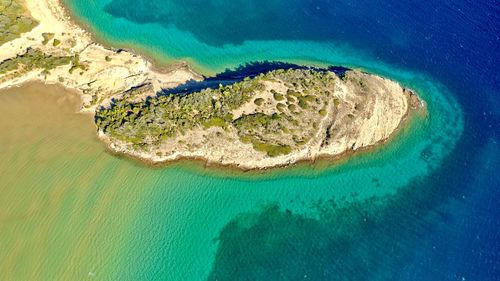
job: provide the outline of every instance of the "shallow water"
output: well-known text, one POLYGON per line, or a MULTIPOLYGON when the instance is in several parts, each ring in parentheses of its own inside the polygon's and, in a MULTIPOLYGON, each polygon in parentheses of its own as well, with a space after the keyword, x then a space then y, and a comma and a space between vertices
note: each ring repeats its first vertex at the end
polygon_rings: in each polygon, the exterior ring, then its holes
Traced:
POLYGON ((230 5, 208 7, 200 1, 144 1, 139 3, 122 0, 87 1, 70 0, 69 4, 73 12, 103 39, 118 46, 131 46, 168 61, 185 57, 206 73, 213 73, 254 60, 278 60, 359 67, 397 80, 418 92, 428 103, 428 116, 418 118, 389 144, 369 153, 364 153, 335 166, 301 166, 259 175, 208 170, 197 164, 185 162, 161 168, 150 168, 135 162, 108 154, 94 136, 94 128, 88 117, 71 113, 77 101, 67 101, 67 107, 60 106, 61 90, 37 85, 0 96, 0 106, 9 118, 0 120, 2 164, 1 195, 2 214, 0 254, 0 279, 208 280, 494 280, 499 273, 498 178, 494 176, 499 166, 498 129, 499 125, 498 70, 499 13, 494 1, 432 1, 424 5, 415 2, 323 1, 270 1, 260 6, 237 0, 230 5))
POLYGON ((5 117, 1 119, 0 151, 2 158, 0 169, 2 176, 0 202, 1 207, 0 280, 68 280, 84 276, 95 270, 94 265, 115 267, 118 261, 108 258, 117 253, 115 248, 123 239, 129 217, 121 214, 136 209, 137 203, 131 200, 123 200, 124 196, 132 196, 139 200, 143 196, 139 189, 129 189, 125 194, 122 188, 128 184, 138 186, 149 184, 148 169, 142 169, 141 176, 136 179, 132 175, 137 175, 141 168, 108 154, 96 138, 91 115, 75 114, 79 107, 79 97, 58 87, 30 84, 19 88, 0 92, 0 108, 5 117))
MULTIPOLYGON (((377 203, 384 207, 386 196, 397 194, 404 185, 427 173, 440 162, 439 158, 442 143, 425 141, 425 137, 444 138, 442 134, 431 133, 432 127, 455 121, 460 129, 460 116, 453 113, 458 108, 436 109, 434 104, 447 104, 446 101, 433 102, 431 97, 428 101, 430 113, 441 110, 446 119, 419 116, 388 145, 374 152, 359 154, 341 165, 321 167, 305 165, 263 174, 234 173, 210 170, 189 162, 158 168, 153 168, 109 154, 96 138, 91 116, 74 113, 78 107, 78 98, 57 87, 32 84, 24 87, 6 91, 0 95, 1 110, 16 122, 0 122, 2 155, 6 160, 0 168, 7 177, 2 177, 3 235, 1 276, 10 279, 64 279, 76 277, 111 279, 179 279, 198 280, 206 278, 210 273, 218 246, 217 238, 220 231, 227 232, 227 223, 245 213, 277 206, 295 216, 304 216, 312 220, 331 219, 328 212, 344 214, 342 210, 355 210, 347 206, 372 208, 371 204, 359 204, 375 196, 377 203), (401 177, 391 177, 393 171, 401 171, 401 177)), ((310 231, 302 227, 306 232, 300 237, 289 231, 284 239, 305 239, 310 231)), ((345 219, 342 234, 355 231, 345 219)), ((422 80, 422 90, 438 91, 422 80)), ((323 239, 330 239, 338 234, 325 232, 323 239)), ((460 130, 450 130, 448 136, 459 134, 460 130)), ((281 219, 274 223, 290 223, 281 219)))

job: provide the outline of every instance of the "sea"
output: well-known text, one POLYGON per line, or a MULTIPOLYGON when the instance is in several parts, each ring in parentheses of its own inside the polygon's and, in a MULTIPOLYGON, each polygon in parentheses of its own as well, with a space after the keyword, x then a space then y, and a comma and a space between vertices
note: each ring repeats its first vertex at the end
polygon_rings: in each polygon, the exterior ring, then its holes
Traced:
POLYGON ((146 55, 159 66, 182 60, 207 77, 218 77, 223 73, 245 76, 257 68, 263 71, 280 63, 321 67, 339 66, 361 70, 393 79, 416 91, 426 102, 428 112, 414 117, 391 141, 370 151, 357 153, 341 161, 321 161, 268 171, 247 172, 208 166, 200 162, 184 161, 154 167, 109 151, 96 137, 92 115, 77 113, 80 102, 76 93, 58 87, 32 83, 0 93, 0 230, 0 280, 314 280, 475 280, 479 281, 500 280, 500 81, 500 2, 496 0, 431 0, 427 1, 389 0, 210 0, 65 0, 64 4, 75 20, 93 33, 100 43, 146 55))

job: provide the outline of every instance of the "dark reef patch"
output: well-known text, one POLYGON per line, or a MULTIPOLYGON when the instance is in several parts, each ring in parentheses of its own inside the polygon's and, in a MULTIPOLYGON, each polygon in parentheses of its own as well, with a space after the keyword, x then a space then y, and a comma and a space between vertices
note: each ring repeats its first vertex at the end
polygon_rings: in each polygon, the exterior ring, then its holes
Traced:
MULTIPOLYGON (((498 148, 491 151, 484 151, 494 163, 489 167, 477 165, 477 178, 447 177, 438 176, 445 171, 464 172, 470 167, 456 165, 457 161, 467 161, 463 154, 447 159, 443 165, 424 180, 416 180, 392 196, 352 202, 344 201, 337 203, 333 200, 305 203, 311 205, 312 217, 281 209, 278 205, 270 205, 262 210, 237 216, 222 229, 217 240, 219 244, 212 270, 208 280, 316 280, 458 280, 471 279, 490 280, 500 272, 498 267, 491 267, 491 261, 496 259, 493 249, 499 249, 500 243, 491 240, 487 249, 471 242, 478 238, 474 221, 495 227, 489 221, 489 212, 495 200, 486 198, 496 198, 499 194, 488 176, 498 164, 498 148), (485 189, 471 194, 467 187, 474 181, 485 182, 485 189), (483 198, 482 202, 488 202, 488 206, 469 205, 464 199, 468 197, 483 198), (473 255, 462 255, 465 248, 475 251, 473 255), (459 238, 465 244, 449 243, 459 238), (461 233, 455 232, 456 227, 463 228, 461 233), (479 263, 484 265, 480 268, 473 266, 479 263)), ((463 142, 459 146, 469 145, 463 142)))

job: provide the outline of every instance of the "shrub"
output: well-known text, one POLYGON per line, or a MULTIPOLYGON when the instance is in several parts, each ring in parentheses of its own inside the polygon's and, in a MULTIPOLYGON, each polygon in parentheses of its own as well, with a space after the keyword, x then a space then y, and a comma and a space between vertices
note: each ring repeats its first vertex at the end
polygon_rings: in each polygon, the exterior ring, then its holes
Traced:
MULTIPOLYGON (((320 95, 325 92, 325 84, 319 80, 324 75, 313 72, 302 70, 290 70, 286 71, 272 71, 263 75, 225 86, 221 85, 215 89, 204 89, 200 91, 184 95, 171 94, 161 95, 143 101, 130 103, 130 99, 140 93, 144 89, 138 88, 127 92, 122 100, 115 101, 110 108, 100 108, 96 113, 96 123, 100 130, 111 136, 138 145, 135 147, 147 149, 153 145, 159 145, 165 139, 181 135, 195 128, 203 129, 212 127, 231 128, 235 129, 241 141, 245 143, 251 143, 255 150, 262 151, 271 157, 290 153, 293 147, 301 145, 309 139, 311 135, 310 130, 317 125, 308 113, 326 115, 326 110, 309 103, 317 100, 324 102, 320 95), (264 88, 263 79, 270 79, 291 86, 286 95, 272 90, 273 99, 283 101, 276 104, 276 113, 269 115, 259 112, 243 115, 234 121, 231 112, 249 102, 254 102, 258 107, 266 103, 266 98, 255 98, 256 93, 264 88), (291 134, 300 135, 298 139, 291 141, 291 134), (304 88, 306 84, 313 89, 307 94, 303 94, 310 88, 304 88), (311 107, 310 112, 300 109, 299 106, 305 109, 311 107), (310 80, 307 84, 302 80, 310 80)), ((80 68, 79 56, 76 55, 70 59, 73 69, 80 68)))
POLYGON ((285 99, 283 94, 277 92, 273 90, 270 91, 273 93, 273 98, 277 101, 283 101, 285 99))
POLYGON ((284 112, 286 109, 286 105, 282 103, 277 103, 276 105, 276 109, 281 112, 284 112))
POLYGON ((60 57, 49 55, 47 55, 38 49, 32 49, 30 48, 23 54, 10 59, 8 59, 0 63, 0 74, 11 71, 15 70, 21 65, 23 65, 27 71, 38 69, 42 69, 45 73, 54 68, 62 65, 69 64, 70 60, 70 57, 66 57, 64 56, 60 57))
POLYGON ((214 117, 210 119, 204 122, 203 121, 203 126, 207 128, 212 127, 225 127, 227 124, 226 120, 223 119, 219 117, 214 117))
POLYGON ((291 151, 291 147, 287 145, 282 145, 268 144, 261 142, 257 140, 252 140, 252 144, 255 150, 265 152, 268 156, 272 157, 276 157, 276 156, 289 154, 291 151))
POLYGON ((262 98, 256 98, 254 101, 254 103, 258 106, 262 106, 264 102, 264 99, 262 98))
POLYGON ((24 4, 24 1, 18 0, 5 0, 0 2, 0 45, 1 45, 18 37, 23 33, 27 32, 33 29, 39 23, 35 20, 27 15, 27 11, 23 4, 24 4))
POLYGON ((299 97, 298 105, 303 109, 307 109, 309 108, 308 103, 306 99, 302 97, 299 97))
POLYGON ((54 33, 42 33, 42 35, 43 39, 42 44, 45 45, 54 37, 54 33))

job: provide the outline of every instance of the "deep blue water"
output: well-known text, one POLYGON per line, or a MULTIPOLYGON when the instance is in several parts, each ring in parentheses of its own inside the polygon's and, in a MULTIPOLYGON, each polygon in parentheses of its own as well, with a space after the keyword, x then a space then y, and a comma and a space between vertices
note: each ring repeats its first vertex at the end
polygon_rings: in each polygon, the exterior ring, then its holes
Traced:
MULTIPOLYGON (((383 265, 396 267, 385 280, 500 280, 500 150, 499 143, 500 121, 500 2, 496 0, 473 1, 469 0, 393 1, 386 0, 368 1, 287 1, 283 0, 263 1, 165 1, 134 1, 133 6, 129 0, 114 0, 104 5, 103 13, 138 24, 151 23, 188 32, 201 43, 218 48, 243 45, 247 41, 305 40, 330 44, 345 43, 388 65, 425 74, 444 84, 460 103, 464 114, 464 131, 457 145, 439 168, 402 190, 395 198, 415 198, 403 204, 394 199, 383 219, 374 224, 373 239, 387 246, 388 261, 383 265), (385 241, 386 237, 395 238, 396 234, 402 237, 401 244, 385 241), (383 224, 391 222, 392 229, 385 229, 383 224)), ((217 262, 238 267, 237 261, 228 260, 224 253, 240 250, 235 244, 241 236, 250 240, 259 235, 266 237, 266 225, 293 224, 306 225, 322 233, 324 227, 297 217, 291 220, 278 211, 272 209, 253 214, 264 229, 249 232, 236 226, 237 218, 221 232, 222 240, 217 262)), ((362 280, 370 279, 372 272, 357 275, 362 280)), ((361 249, 367 245, 354 245, 344 250, 361 249)), ((349 256, 340 254, 329 258, 353 259, 349 256)), ((254 273, 256 268, 241 266, 241 274, 247 269, 254 273)), ((312 55, 293 59, 319 60, 312 55)), ((347 268, 356 271, 356 264, 349 264, 347 268)), ((180 56, 188 56, 189 51, 182 51, 180 56)), ((318 264, 308 260, 310 268, 318 264)), ((229 267, 221 266, 221 275, 229 267)), ((339 276, 339 280, 350 280, 345 276, 339 276)), ((364 234, 362 229, 353 234, 364 234)), ((191 55, 196 62, 197 53, 191 55)), ((216 263, 213 270, 219 270, 216 263)), ((343 249, 335 246, 332 250, 343 249)))

